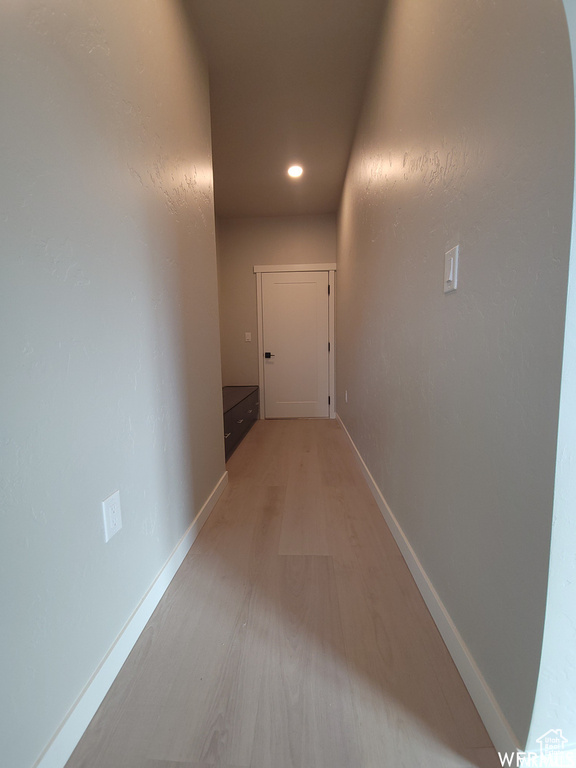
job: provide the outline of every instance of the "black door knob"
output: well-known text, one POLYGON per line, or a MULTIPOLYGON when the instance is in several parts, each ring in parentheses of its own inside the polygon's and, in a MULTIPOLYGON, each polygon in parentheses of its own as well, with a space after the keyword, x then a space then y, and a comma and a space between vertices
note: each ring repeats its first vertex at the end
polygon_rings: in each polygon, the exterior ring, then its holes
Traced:
POLYGON ((269 359, 270 358, 275 356, 275 355, 269 352, 265 352, 265 358, 269 359))

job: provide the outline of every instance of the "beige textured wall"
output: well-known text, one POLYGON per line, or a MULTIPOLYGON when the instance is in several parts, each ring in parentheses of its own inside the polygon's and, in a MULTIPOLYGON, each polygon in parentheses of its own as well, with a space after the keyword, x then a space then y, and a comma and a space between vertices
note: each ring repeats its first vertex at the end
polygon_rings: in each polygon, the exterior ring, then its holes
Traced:
POLYGON ((573 96, 569 40, 562 3, 516 0, 504 3, 479 3, 474 0, 391 0, 387 13, 381 46, 352 155, 340 213, 337 306, 337 409, 521 744, 528 734, 541 651, 552 513, 560 378, 570 236, 573 171, 573 96), (443 295, 443 253, 457 243, 461 245, 459 287, 455 294, 443 295))
POLYGON ((206 71, 176 0, 22 0, 4 7, 0 35, 2 124, 0 130, 0 208, 2 212, 0 380, 0 507, 2 514, 0 549, 2 635, 0 717, 0 763, 12 768, 32 766, 224 472, 218 318, 208 88, 206 71), (101 501, 119 488, 124 528, 106 545, 104 541, 101 501))
POLYGON ((257 312, 256 293, 256 280, 253 270, 254 265, 277 264, 323 263, 336 261, 336 217, 332 215, 314 215, 314 216, 220 219, 217 224, 218 260, 223 385, 250 385, 258 383, 257 312), (244 332, 252 332, 252 342, 247 344, 244 340, 244 332))

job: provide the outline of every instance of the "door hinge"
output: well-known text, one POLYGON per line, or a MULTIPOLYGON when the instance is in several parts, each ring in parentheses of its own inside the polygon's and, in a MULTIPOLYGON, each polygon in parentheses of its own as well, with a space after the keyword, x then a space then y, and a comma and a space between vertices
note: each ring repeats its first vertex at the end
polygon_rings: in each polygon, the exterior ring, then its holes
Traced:
POLYGON ((328 403, 330 406, 331 400, 330 395, 328 398, 328 403))
POLYGON ((330 295, 331 291, 331 287, 329 283, 328 285, 328 295, 330 295))
POLYGON ((328 350, 330 353, 331 349, 331 345, 329 341, 328 346, 328 350))

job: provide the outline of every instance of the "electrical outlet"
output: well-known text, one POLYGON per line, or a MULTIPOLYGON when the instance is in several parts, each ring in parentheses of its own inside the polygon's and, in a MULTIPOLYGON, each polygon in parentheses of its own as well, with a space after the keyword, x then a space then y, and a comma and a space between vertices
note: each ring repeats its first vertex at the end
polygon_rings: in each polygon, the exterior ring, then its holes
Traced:
POLYGON ((102 502, 104 525, 105 541, 108 542, 122 527, 120 499, 119 491, 117 491, 102 502))

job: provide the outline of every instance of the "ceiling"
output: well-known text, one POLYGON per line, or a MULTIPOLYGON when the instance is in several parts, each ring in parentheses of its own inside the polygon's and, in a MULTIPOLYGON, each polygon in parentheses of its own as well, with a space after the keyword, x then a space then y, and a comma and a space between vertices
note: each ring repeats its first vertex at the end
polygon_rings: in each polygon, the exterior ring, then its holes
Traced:
POLYGON ((215 203, 217 215, 225 217, 291 215, 335 212, 337 209, 372 52, 380 25, 385 0, 185 0, 190 15, 199 34, 208 62, 210 77, 215 203), (305 172, 299 180, 291 180, 286 173, 288 166, 295 163, 302 165, 305 172))

